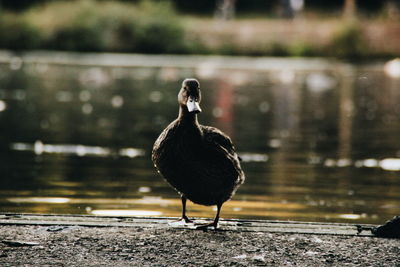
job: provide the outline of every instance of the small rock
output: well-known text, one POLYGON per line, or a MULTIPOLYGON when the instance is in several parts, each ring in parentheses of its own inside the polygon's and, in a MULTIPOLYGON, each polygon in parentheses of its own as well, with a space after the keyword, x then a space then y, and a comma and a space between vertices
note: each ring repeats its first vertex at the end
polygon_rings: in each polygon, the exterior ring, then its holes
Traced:
POLYGON ((241 255, 239 255, 232 258, 236 259, 246 259, 247 257, 247 255, 243 254, 241 255))
POLYGON ((316 256, 314 255, 318 254, 318 252, 312 251, 308 251, 304 254, 307 256, 316 256))
POLYGON ((265 262, 265 259, 263 255, 256 255, 252 257, 252 260, 256 262, 265 262))

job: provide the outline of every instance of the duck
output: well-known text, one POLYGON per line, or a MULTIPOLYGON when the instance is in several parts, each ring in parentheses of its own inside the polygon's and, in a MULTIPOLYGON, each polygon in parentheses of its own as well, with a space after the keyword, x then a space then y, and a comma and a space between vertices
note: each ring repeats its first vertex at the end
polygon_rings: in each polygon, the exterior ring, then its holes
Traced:
POLYGON ((216 215, 212 223, 203 224, 195 228, 206 230, 209 226, 217 229, 220 217, 220 212, 223 204, 232 198, 238 188, 246 179, 240 163, 240 159, 229 136, 214 127, 201 125, 198 121, 198 114, 203 111, 200 106, 201 99, 200 82, 194 78, 188 78, 183 81, 178 94, 179 111, 177 118, 164 129, 154 143, 152 151, 152 160, 156 169, 163 177, 178 193, 181 197, 182 215, 179 220, 188 223, 194 223, 186 214, 186 204, 187 200, 200 205, 217 207, 216 215))

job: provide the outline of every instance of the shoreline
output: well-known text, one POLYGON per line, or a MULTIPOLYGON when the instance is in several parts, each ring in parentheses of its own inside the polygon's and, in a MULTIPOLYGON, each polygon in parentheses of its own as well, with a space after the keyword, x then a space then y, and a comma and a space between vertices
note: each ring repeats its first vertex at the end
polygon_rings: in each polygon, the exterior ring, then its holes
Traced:
POLYGON ((65 65, 88 66, 111 67, 131 68, 132 67, 146 67, 150 68, 157 67, 193 68, 208 69, 246 70, 251 71, 279 71, 283 70, 298 71, 346 71, 353 70, 355 65, 363 70, 382 71, 385 61, 381 60, 373 61, 373 63, 352 63, 334 58, 312 57, 298 57, 294 58, 286 57, 268 57, 262 56, 258 57, 244 56, 204 55, 146 54, 124 53, 94 52, 78 52, 58 51, 42 50, 20 51, 4 50, 0 49, 0 64, 12 64, 16 65, 29 64, 42 64, 65 65))
POLYGON ((395 266, 399 265, 400 240, 373 237, 366 235, 358 235, 354 232, 350 234, 320 234, 325 227, 340 229, 344 227, 355 229, 356 225, 344 224, 321 224, 309 233, 303 233, 316 223, 295 222, 286 230, 295 225, 304 230, 297 233, 279 232, 270 228, 271 231, 244 231, 246 226, 258 224, 282 224, 283 222, 266 221, 222 220, 221 230, 198 231, 185 226, 173 227, 170 223, 174 218, 147 218, 125 217, 67 216, 44 215, 0 214, 0 264, 7 266, 80 266, 84 265, 93 266, 216 266, 395 266), (233 224, 237 225, 235 229, 229 229, 233 224))

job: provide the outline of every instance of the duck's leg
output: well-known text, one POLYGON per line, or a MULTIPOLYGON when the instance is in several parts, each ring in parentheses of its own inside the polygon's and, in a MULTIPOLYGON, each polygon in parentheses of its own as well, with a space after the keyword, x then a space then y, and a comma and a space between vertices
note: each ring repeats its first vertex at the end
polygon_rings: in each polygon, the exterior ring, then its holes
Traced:
POLYGON ((217 229, 220 215, 220 213, 222 206, 222 202, 221 204, 217 204, 217 213, 215 217, 213 222, 208 224, 198 226, 198 227, 195 228, 198 230, 205 230, 209 227, 214 227, 214 229, 217 229))
POLYGON ((186 197, 182 195, 181 197, 182 205, 182 216, 179 221, 185 221, 185 223, 193 223, 193 221, 189 219, 186 215, 186 203, 187 199, 186 197))

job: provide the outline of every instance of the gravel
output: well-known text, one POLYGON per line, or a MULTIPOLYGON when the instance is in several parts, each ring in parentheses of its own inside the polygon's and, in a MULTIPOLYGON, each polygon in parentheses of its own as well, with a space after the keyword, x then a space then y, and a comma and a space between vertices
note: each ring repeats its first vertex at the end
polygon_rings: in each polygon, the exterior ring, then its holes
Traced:
POLYGON ((100 227, 66 226, 60 227, 46 226, 12 225, 0 225, 0 266, 160 266, 400 266, 400 240, 370 237, 272 233, 260 232, 203 231, 187 229, 164 228, 160 229, 135 227, 100 227))

